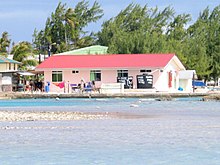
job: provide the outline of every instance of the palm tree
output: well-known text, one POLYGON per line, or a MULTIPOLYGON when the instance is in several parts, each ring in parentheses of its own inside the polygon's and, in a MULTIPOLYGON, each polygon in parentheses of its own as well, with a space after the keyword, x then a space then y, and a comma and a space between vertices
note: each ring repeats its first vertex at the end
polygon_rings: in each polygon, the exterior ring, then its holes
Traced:
POLYGON ((70 38, 76 38, 76 37, 78 33, 77 29, 76 28, 79 24, 78 19, 77 21, 76 15, 73 8, 68 8, 65 13, 64 19, 65 21, 65 39, 66 45, 68 45, 70 41, 68 41, 72 39, 70 38))
POLYGON ((33 50, 32 45, 28 42, 25 41, 21 42, 17 44, 13 47, 11 52, 13 55, 13 60, 15 60, 21 62, 22 64, 19 69, 22 70, 27 70, 29 68, 37 65, 37 61, 35 60, 34 55, 32 52, 33 50))
POLYGON ((0 39, 0 55, 2 55, 7 56, 8 52, 7 48, 9 48, 11 41, 9 38, 9 36, 8 32, 4 32, 3 31, 2 36, 0 39))
POLYGON ((66 51, 74 49, 92 45, 95 41, 95 35, 91 32, 89 36, 87 32, 82 30, 90 23, 95 22, 103 16, 103 11, 100 6, 98 2, 95 1, 91 7, 89 5, 89 1, 83 0, 77 4, 74 8, 67 7, 67 5, 60 2, 55 10, 47 20, 46 23, 45 28, 38 32, 36 30, 33 36, 34 41, 33 41, 36 48, 47 45, 51 45, 53 42, 57 44, 52 46, 51 51, 53 53, 57 53, 66 51))

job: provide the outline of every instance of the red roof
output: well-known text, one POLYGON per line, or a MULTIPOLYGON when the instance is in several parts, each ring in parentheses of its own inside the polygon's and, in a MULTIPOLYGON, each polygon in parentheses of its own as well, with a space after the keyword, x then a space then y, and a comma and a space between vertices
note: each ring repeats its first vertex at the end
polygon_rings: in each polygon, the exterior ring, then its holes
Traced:
POLYGON ((41 69, 68 68, 138 68, 143 67, 141 68, 152 67, 165 67, 168 63, 175 55, 173 54, 110 54, 112 55, 106 54, 108 55, 56 55, 52 56, 40 64, 36 69, 41 69))

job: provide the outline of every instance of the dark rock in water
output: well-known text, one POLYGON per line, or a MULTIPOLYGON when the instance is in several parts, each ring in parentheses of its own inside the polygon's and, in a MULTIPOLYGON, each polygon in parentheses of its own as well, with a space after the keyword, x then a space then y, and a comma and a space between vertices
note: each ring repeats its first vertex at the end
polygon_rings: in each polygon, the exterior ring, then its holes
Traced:
POLYGON ((157 98, 154 100, 159 101, 172 101, 172 98, 170 97, 160 97, 162 98, 157 98))
POLYGON ((204 96, 202 100, 203 101, 220 101, 220 94, 210 94, 212 95, 204 96))

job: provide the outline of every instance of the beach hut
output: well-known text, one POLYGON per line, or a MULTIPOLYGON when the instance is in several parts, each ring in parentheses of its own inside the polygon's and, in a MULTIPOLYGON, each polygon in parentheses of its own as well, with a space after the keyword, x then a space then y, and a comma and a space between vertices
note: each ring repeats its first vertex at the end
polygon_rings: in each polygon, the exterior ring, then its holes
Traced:
POLYGON ((141 89, 145 88, 146 89, 148 88, 155 89, 155 91, 162 91, 171 92, 178 91, 179 85, 179 72, 185 70, 185 68, 181 62, 175 54, 115 54, 93 55, 56 55, 52 56, 38 66, 36 67, 36 71, 44 72, 44 83, 50 82, 50 92, 64 91, 57 86, 57 83, 66 83, 64 88, 68 88, 72 84, 76 84, 80 83, 82 79, 85 83, 93 81, 95 85, 100 87, 104 84, 117 83, 124 82, 124 88, 141 89))
POLYGON ((16 73, 18 70, 18 65, 22 63, 19 62, 11 59, 9 59, 3 56, 0 56, 0 91, 3 92, 10 92, 14 89, 16 88, 18 82, 17 81, 16 73))
POLYGON ((197 79, 196 71, 194 70, 183 70, 179 72, 179 89, 180 89, 187 92, 194 92, 193 86, 193 82, 196 78, 197 79))

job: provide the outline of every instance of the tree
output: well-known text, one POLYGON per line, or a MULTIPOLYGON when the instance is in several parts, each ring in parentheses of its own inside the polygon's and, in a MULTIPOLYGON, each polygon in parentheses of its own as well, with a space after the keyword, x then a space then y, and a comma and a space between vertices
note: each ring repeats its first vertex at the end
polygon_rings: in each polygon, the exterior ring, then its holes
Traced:
POLYGON ((166 46, 164 34, 163 33, 168 21, 172 18, 173 14, 173 9, 168 7, 161 11, 158 11, 158 8, 148 8, 145 4, 144 8, 137 4, 132 3, 123 10, 115 17, 103 23, 102 29, 98 34, 98 43, 109 47, 109 52, 112 53, 156 53, 163 52, 166 46))
POLYGON ((167 40, 167 50, 164 51, 167 52, 175 52, 175 53, 179 58, 182 62, 182 63, 186 65, 187 58, 185 54, 185 47, 188 41, 187 38, 187 30, 185 27, 189 22, 191 20, 191 16, 188 14, 184 14, 180 15, 174 16, 174 18, 169 24, 167 28, 166 36, 167 40))
POLYGON ((94 2, 90 8, 89 6, 89 2, 83 0, 77 4, 74 8, 67 7, 67 5, 60 2, 55 10, 47 20, 44 30, 38 31, 40 32, 35 31, 33 35, 34 39, 33 43, 36 48, 42 47, 42 45, 53 45, 51 51, 55 53, 61 52, 73 49, 92 45, 95 41, 95 35, 92 33, 89 34, 83 30, 90 22, 95 22, 103 16, 103 11, 98 3, 99 2, 94 2))
POLYGON ((184 49, 185 55, 187 58, 186 64, 187 69, 191 69, 196 70, 197 74, 199 79, 206 79, 211 74, 212 70, 210 70, 210 67, 212 63, 212 61, 209 57, 206 52, 206 33, 205 33, 202 25, 198 25, 194 24, 196 25, 190 27, 188 30, 190 34, 190 38, 189 38, 186 46, 184 49), (192 31, 192 32, 189 31, 193 30, 192 31))
POLYGON ((213 78, 215 81, 220 75, 220 5, 216 7, 211 12, 208 7, 202 12, 196 22, 187 28, 187 26, 191 20, 191 16, 188 14, 181 14, 176 16, 172 8, 168 7, 161 11, 156 8, 147 8, 147 6, 141 7, 140 5, 130 4, 115 17, 103 23, 101 31, 98 34, 98 43, 109 47, 109 53, 117 53, 121 54, 126 53, 175 53, 183 63, 187 69, 195 69, 199 78, 202 79, 208 79, 213 78))
POLYGON ((196 69, 199 78, 207 80, 213 78, 215 81, 220 75, 220 6, 216 6, 213 11, 210 11, 208 7, 201 12, 196 22, 188 28, 187 32, 188 38, 188 45, 185 49, 185 54, 187 57, 187 68, 192 69, 196 69))
MULTIPOLYGON (((220 5, 216 7, 215 7, 206 20, 208 32, 207 35, 207 53, 210 59, 212 59, 212 61, 211 68, 212 72, 210 75, 216 82, 217 80, 217 78, 220 77, 220 5)), ((208 10, 207 8, 206 10, 208 10)))
POLYGON ((189 39, 188 46, 186 50, 187 59, 187 67, 191 69, 196 69, 199 78, 207 80, 212 78, 216 81, 217 79, 220 75, 220 41, 219 43, 220 37, 220 6, 216 6, 212 12, 208 7, 201 12, 196 22, 188 28, 188 35, 189 39))
POLYGON ((37 61, 34 58, 34 54, 32 53, 33 49, 31 44, 28 42, 22 41, 24 42, 21 42, 15 45, 14 46, 12 49, 11 53, 13 54, 13 60, 15 60, 20 62, 23 64, 20 67, 21 70, 27 70, 32 67, 37 65, 37 61))
POLYGON ((7 56, 8 52, 7 48, 8 49, 9 48, 11 41, 9 38, 9 36, 8 32, 4 32, 3 31, 2 36, 0 39, 0 55, 7 56))

